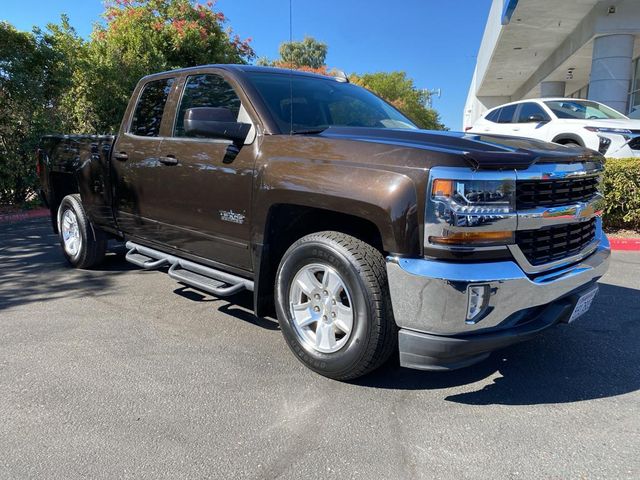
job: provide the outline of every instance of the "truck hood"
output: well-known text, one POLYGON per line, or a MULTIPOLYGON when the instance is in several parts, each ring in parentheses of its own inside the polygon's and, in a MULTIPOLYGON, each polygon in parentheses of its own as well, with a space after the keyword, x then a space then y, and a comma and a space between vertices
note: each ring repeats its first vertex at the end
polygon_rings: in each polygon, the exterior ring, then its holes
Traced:
POLYGON ((536 163, 571 163, 589 161, 603 161, 604 157, 595 151, 578 147, 569 147, 525 138, 493 135, 468 134, 460 132, 451 132, 423 130, 343 127, 330 127, 319 134, 321 137, 396 145, 400 146, 460 155, 475 169, 503 170, 508 169, 525 169, 536 163))

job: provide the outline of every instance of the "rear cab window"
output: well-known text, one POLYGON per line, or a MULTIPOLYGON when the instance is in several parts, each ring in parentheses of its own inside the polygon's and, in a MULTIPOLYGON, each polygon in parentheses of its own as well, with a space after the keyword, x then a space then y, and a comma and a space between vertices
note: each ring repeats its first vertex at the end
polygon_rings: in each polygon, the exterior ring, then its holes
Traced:
POLYGON ((164 109, 170 92, 174 82, 174 78, 162 78, 164 79, 155 80, 148 82, 144 87, 138 99, 128 133, 138 136, 149 137, 158 137, 164 109))

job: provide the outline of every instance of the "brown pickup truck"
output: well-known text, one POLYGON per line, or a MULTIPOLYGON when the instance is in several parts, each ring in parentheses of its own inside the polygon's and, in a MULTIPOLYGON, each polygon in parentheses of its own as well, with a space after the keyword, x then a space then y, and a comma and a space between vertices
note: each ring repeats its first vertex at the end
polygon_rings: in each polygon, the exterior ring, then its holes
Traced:
POLYGON ((401 365, 428 371, 466 367, 487 357, 491 351, 529 338, 558 323, 572 321, 588 309, 608 264, 609 244, 601 229, 599 183, 604 160, 598 152, 517 138, 419 130, 407 117, 370 92, 339 78, 251 66, 215 65, 166 72, 143 78, 135 89, 117 136, 45 136, 37 153, 42 191, 67 260, 77 268, 91 268, 103 259, 109 237, 127 242, 127 260, 145 269, 164 269, 178 281, 217 296, 230 296, 242 290, 252 291, 256 316, 276 314, 288 346, 303 363, 320 374, 337 379, 351 379, 373 370, 398 353, 401 365))

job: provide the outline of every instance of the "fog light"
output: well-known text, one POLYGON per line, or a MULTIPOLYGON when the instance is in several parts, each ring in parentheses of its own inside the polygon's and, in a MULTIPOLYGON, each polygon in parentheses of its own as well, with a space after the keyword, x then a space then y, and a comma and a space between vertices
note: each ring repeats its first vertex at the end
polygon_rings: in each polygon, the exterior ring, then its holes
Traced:
POLYGON ((469 286, 467 291, 468 295, 468 305, 466 323, 470 324, 474 324, 481 320, 481 315, 486 309, 488 305, 490 296, 490 286, 485 284, 486 285, 473 285, 469 286))

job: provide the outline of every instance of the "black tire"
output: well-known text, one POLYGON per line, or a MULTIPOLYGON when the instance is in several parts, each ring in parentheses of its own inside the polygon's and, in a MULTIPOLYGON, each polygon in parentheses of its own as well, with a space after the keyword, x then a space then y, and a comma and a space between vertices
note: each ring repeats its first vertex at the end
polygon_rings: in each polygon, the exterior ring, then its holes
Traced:
POLYGON ((57 222, 60 241, 63 253, 68 262, 74 267, 82 269, 86 269, 94 267, 100 264, 103 260, 105 256, 107 245, 107 238, 103 231, 93 226, 87 216, 78 194, 74 194, 65 196, 59 206, 57 217, 57 222), (77 222, 77 231, 80 239, 77 251, 74 250, 70 251, 65 245, 64 234, 62 224, 64 218, 67 211, 74 216, 77 222))
POLYGON ((397 328, 393 317, 387 279, 385 260, 381 253, 370 245, 351 236, 339 232, 325 231, 308 235, 295 242, 285 253, 278 269, 275 288, 276 311, 285 340, 298 359, 309 368, 324 376, 339 380, 350 380, 366 374, 377 368, 387 361, 397 344, 397 328), (351 332, 340 349, 330 353, 323 353, 314 349, 306 343, 296 328, 290 306, 291 285, 296 275, 303 267, 317 264, 330 267, 339 275, 349 293, 353 319, 351 332))

